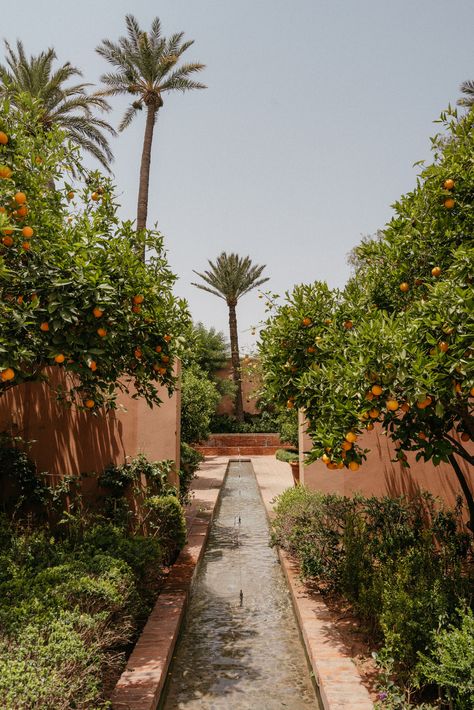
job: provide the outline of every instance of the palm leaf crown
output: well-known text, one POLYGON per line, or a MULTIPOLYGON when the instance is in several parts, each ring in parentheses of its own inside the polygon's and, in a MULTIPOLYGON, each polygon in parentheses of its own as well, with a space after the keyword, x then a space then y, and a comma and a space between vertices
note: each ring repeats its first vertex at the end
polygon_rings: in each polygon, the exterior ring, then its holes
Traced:
POLYGON ((107 122, 94 115, 93 110, 104 112, 110 111, 110 106, 104 98, 95 94, 89 94, 87 90, 92 84, 82 83, 66 85, 73 77, 82 76, 81 72, 68 62, 56 68, 52 66, 57 58, 54 48, 50 48, 36 56, 27 56, 21 41, 17 41, 16 50, 5 40, 5 64, 0 64, 0 96, 8 98, 13 106, 22 109, 22 95, 28 94, 41 102, 42 110, 39 116, 40 121, 46 129, 55 123, 62 128, 68 138, 82 149, 92 154, 108 170, 113 157, 109 144, 104 131, 114 135, 115 131, 107 122))
POLYGON ((126 111, 119 126, 120 132, 129 126, 138 111, 145 106, 153 106, 156 110, 163 105, 162 94, 169 91, 178 90, 183 92, 194 89, 205 89, 205 85, 191 79, 190 75, 202 70, 206 65, 196 62, 185 63, 178 67, 175 67, 183 53, 194 44, 194 41, 183 41, 184 33, 180 32, 172 35, 168 38, 162 37, 160 20, 156 17, 152 23, 150 32, 142 31, 134 15, 126 15, 127 37, 120 38, 117 44, 105 38, 96 51, 117 69, 113 72, 105 74, 100 78, 105 87, 100 93, 101 96, 112 96, 130 93, 135 99, 126 111))
POLYGON ((269 280, 269 277, 260 277, 266 265, 253 265, 249 256, 241 257, 237 254, 222 252, 215 262, 208 260, 211 269, 201 273, 193 270, 207 285, 193 283, 196 287, 209 292, 225 300, 228 305, 235 305, 240 297, 269 280))
POLYGON ((457 102, 458 105, 469 107, 474 107, 474 80, 466 80, 460 85, 460 90, 465 96, 460 98, 457 102))

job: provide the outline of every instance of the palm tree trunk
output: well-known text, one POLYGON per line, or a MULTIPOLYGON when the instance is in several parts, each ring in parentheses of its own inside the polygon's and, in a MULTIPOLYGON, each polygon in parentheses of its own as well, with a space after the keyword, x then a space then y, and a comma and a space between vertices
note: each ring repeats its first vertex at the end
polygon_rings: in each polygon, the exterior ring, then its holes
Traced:
MULTIPOLYGON (((147 108, 147 114, 140 170, 139 187, 137 207, 137 231, 146 228, 148 205, 149 182, 151 158, 151 152, 156 114, 158 109, 151 103, 147 108)), ((143 250, 143 260, 145 257, 144 248, 143 250)))
POLYGON ((240 422, 244 421, 242 390, 240 361, 238 341, 238 337, 236 313, 236 304, 232 303, 229 303, 229 327, 230 333, 231 355, 233 374, 233 379, 236 386, 235 407, 235 412, 236 420, 240 422))

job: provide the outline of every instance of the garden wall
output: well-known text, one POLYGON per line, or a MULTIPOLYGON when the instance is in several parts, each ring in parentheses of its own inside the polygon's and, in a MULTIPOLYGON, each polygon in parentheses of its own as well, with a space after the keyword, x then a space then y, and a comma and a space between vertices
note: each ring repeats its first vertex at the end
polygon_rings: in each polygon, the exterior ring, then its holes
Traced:
MULTIPOLYGON (((40 472, 49 472, 56 481, 65 475, 92 472, 101 472, 109 463, 120 464, 127 458, 142 453, 152 460, 173 459, 179 468, 180 422, 180 395, 177 390, 170 398, 165 388, 160 395, 163 400, 162 406, 151 409, 142 398, 134 400, 129 395, 118 394, 118 410, 107 413, 100 411, 93 415, 89 412, 61 406, 45 383, 25 383, 12 388, 0 397, 0 431, 7 431, 14 435, 19 435, 28 441, 33 441, 29 454, 35 462, 40 472)), ((64 373, 60 368, 49 368, 48 373, 52 382, 66 384, 64 373)))
MULTIPOLYGON (((305 467, 300 460, 300 480, 312 489, 319 490, 325 493, 337 493, 350 496, 357 492, 366 495, 383 495, 398 496, 404 494, 412 497, 422 490, 426 490, 446 501, 449 506, 453 506, 458 495, 463 495, 452 467, 448 463, 435 466, 430 463, 416 462, 415 455, 407 452, 407 458, 411 468, 404 468, 399 464, 391 461, 395 456, 393 442, 384 434, 380 424, 376 424, 372 432, 366 432, 357 439, 362 448, 370 449, 367 459, 356 473, 347 469, 329 470, 321 460, 305 467)), ((299 416, 300 430, 299 436, 300 444, 300 452, 311 450, 311 440, 304 431, 305 425, 304 415, 300 412, 299 416)), ((474 489, 474 471, 465 461, 459 460, 460 465, 473 491, 474 489)), ((474 453, 474 446, 469 449, 474 453)))

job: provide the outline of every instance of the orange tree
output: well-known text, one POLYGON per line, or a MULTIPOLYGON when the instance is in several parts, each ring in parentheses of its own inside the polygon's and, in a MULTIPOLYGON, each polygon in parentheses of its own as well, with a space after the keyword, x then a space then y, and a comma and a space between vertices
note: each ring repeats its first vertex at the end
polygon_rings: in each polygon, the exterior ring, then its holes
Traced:
POLYGON ((435 161, 421 172, 416 188, 394 205, 395 215, 377 239, 364 242, 354 252, 355 273, 342 293, 332 292, 323 284, 296 287, 283 304, 276 306, 262 334, 260 350, 265 372, 265 388, 284 406, 305 408, 313 445, 310 460, 322 457, 329 469, 348 467, 355 472, 368 454, 358 446, 358 435, 379 421, 395 443, 398 461, 406 467, 406 451, 415 451, 417 459, 451 462, 469 506, 470 518, 474 520, 474 500, 458 459, 474 464, 469 442, 474 437, 473 414, 474 377, 473 358, 473 304, 474 252, 471 239, 474 231, 474 172, 471 165, 474 152, 474 113, 458 121, 454 111, 441 116, 447 131, 433 139, 435 161))
POLYGON ((170 390, 174 387, 173 365, 181 334, 188 320, 185 303, 174 298, 172 288, 175 279, 166 262, 162 237, 153 231, 144 232, 142 239, 155 254, 146 265, 138 256, 134 247, 137 238, 131 222, 121 222, 117 216, 112 184, 98 173, 88 173, 81 167, 76 150, 67 143, 62 132, 55 128, 45 132, 35 119, 37 113, 33 102, 23 114, 13 116, 5 102, 0 109, 0 393, 22 382, 48 378, 49 366, 62 369, 67 375, 58 391, 59 396, 67 401, 92 409, 104 404, 113 407, 116 391, 132 389, 133 395, 145 397, 149 403, 159 403, 158 387, 165 384, 170 390))

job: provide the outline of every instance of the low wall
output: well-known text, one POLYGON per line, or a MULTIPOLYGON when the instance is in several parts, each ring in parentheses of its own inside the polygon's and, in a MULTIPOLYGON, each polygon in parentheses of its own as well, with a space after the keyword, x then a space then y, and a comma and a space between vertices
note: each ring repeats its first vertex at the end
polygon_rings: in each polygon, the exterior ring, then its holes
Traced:
MULTIPOLYGON (((150 408, 143 398, 133 399, 128 395, 120 393, 117 401, 118 409, 110 412, 100 411, 94 414, 74 408, 67 408, 58 403, 54 394, 45 383, 24 383, 10 389, 0 397, 0 431, 6 431, 32 442, 29 454, 36 464, 40 472, 49 472, 53 482, 69 474, 100 472, 109 464, 122 464, 126 458, 142 453, 152 460, 173 459, 179 469, 180 417, 180 394, 177 390, 170 398, 165 388, 159 393, 163 401, 162 406, 150 408)), ((65 383, 64 372, 59 368, 50 368, 48 373, 53 384, 65 383)), ((173 483, 177 483, 177 474, 173 474, 173 483)))
MULTIPOLYGON (((303 466, 301 453, 311 449, 311 440, 305 431, 306 424, 304 416, 300 411, 299 416, 300 481, 311 488, 326 493, 337 493, 348 496, 358 493, 369 496, 374 495, 378 496, 389 495, 393 497, 402 495, 413 496, 423 490, 428 491, 444 500, 450 507, 454 506, 457 496, 462 496, 462 491, 452 467, 442 462, 438 467, 429 462, 416 461, 414 453, 407 453, 407 458, 410 468, 403 468, 400 463, 391 462, 395 455, 393 443, 384 433, 380 424, 376 424, 373 431, 362 434, 358 439, 361 448, 370 450, 365 461, 356 473, 347 469, 337 470, 329 470, 321 460, 307 466, 303 466)), ((474 490, 474 470, 465 461, 458 459, 461 467, 472 490, 474 490)))

